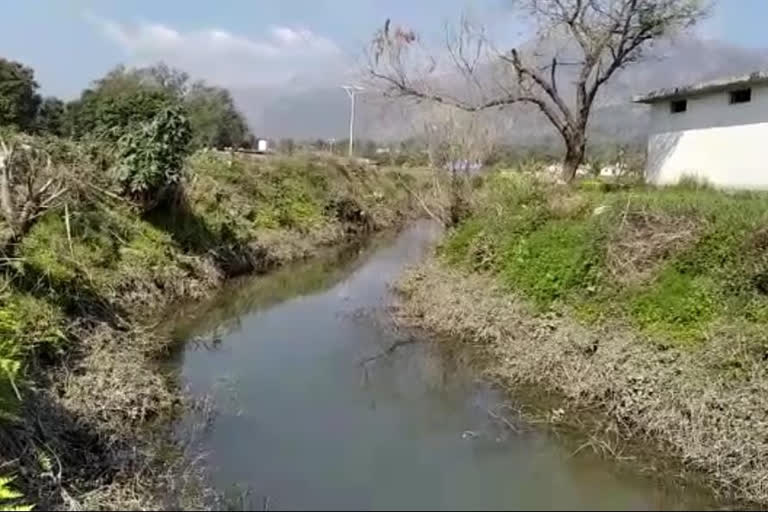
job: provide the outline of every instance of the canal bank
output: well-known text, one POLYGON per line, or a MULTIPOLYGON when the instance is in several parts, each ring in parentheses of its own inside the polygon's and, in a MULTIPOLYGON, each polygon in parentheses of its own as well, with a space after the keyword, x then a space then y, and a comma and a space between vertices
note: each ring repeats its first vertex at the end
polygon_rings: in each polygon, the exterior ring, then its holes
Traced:
MULTIPOLYGON (((402 322, 430 331, 454 350, 469 348, 486 375, 514 395, 531 389, 553 399, 542 420, 555 423, 580 422, 584 412, 598 420, 586 428, 593 437, 583 448, 623 459, 628 445, 639 444, 675 459, 679 471, 696 476, 726 500, 767 503, 766 427, 768 423, 766 345, 768 298, 765 294, 767 197, 761 193, 737 194, 706 188, 681 186, 658 189, 644 186, 588 180, 568 186, 554 185, 526 172, 493 173, 473 199, 472 214, 444 238, 433 259, 400 281, 402 322)), ((658 472, 658 462, 651 456, 649 471, 658 472)))
POLYGON ((305 259, 326 247, 344 245, 385 229, 395 229, 417 213, 408 188, 417 189, 422 181, 417 170, 379 169, 337 158, 309 155, 251 160, 200 152, 186 162, 185 178, 174 199, 149 212, 141 212, 105 189, 83 185, 64 213, 48 211, 16 248, 18 259, 0 279, 0 333, 4 373, 0 378, 2 428, 0 432, 0 476, 13 478, 12 489, 24 495, 3 506, 33 504, 42 509, 197 509, 209 504, 200 492, 197 470, 183 454, 186 447, 170 442, 172 420, 188 407, 177 382, 158 370, 157 363, 174 344, 156 328, 166 318, 166 309, 181 302, 201 300, 239 274, 266 272, 296 260, 305 259))
POLYGON ((710 495, 692 486, 669 485, 635 471, 558 440, 547 430, 510 413, 518 404, 456 357, 448 357, 442 346, 391 324, 392 285, 408 266, 418 263, 431 249, 436 233, 429 223, 417 223, 395 238, 378 239, 372 245, 236 283, 209 301, 178 313, 173 321, 175 338, 188 342, 173 361, 178 377, 196 397, 212 396, 216 412, 197 441, 200 450, 209 454, 206 466, 214 488, 251 508, 317 508, 602 509, 682 509, 715 507, 710 495))

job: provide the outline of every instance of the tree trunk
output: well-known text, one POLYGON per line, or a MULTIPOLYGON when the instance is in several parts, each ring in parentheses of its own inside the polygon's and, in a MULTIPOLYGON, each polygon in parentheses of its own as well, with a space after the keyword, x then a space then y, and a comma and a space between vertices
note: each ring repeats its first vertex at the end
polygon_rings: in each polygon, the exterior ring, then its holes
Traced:
POLYGON ((460 196, 457 171, 455 168, 455 163, 452 161, 451 166, 452 177, 451 175, 451 197, 449 211, 449 226, 455 226, 461 221, 460 204, 461 199, 460 196))
POLYGON ((571 183, 574 179, 579 168, 584 160, 586 149, 586 141, 581 137, 576 140, 568 143, 565 158, 563 164, 562 178, 567 183, 571 183))

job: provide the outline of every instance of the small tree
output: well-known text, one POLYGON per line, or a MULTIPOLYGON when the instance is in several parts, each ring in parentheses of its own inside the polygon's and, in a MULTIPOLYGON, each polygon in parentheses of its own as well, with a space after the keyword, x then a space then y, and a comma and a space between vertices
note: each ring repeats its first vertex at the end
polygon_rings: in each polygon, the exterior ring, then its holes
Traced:
POLYGON ((71 103, 68 107, 71 111, 74 124, 74 136, 79 137, 90 135, 111 142, 115 142, 126 133, 140 125, 151 121, 161 110, 178 103, 166 91, 153 87, 137 85, 133 86, 126 83, 123 88, 119 88, 114 83, 112 87, 85 91, 79 101, 71 103))
POLYGON ((168 107, 163 110, 150 122, 142 124, 119 139, 118 144, 118 155, 117 178, 122 188, 122 194, 138 203, 144 211, 149 211, 159 204, 181 181, 184 160, 189 150, 189 143, 191 139, 191 132, 188 120, 178 107, 168 107))
POLYGON ((249 132, 247 123, 242 115, 235 106, 233 98, 228 90, 218 87, 209 86, 202 82, 196 82, 183 99, 193 133, 192 145, 196 148, 207 147, 223 148, 228 147, 242 147, 248 144, 249 132))
POLYGON ((293 138, 284 138, 279 141, 278 147, 278 151, 284 154, 291 155, 295 152, 295 142, 293 138))
MULTIPOLYGON (((470 180, 473 171, 478 172, 489 156, 493 153, 497 140, 498 125, 495 119, 485 113, 465 112, 440 105, 425 105, 420 116, 430 166, 434 174, 433 190, 440 196, 442 176, 449 176, 450 189, 447 210, 440 211, 440 218, 447 225, 455 225, 467 215, 470 180)), ((440 201, 435 202, 440 205, 440 201)))
POLYGON ((389 19, 372 41, 368 70, 369 77, 390 95, 447 104, 470 111, 500 108, 514 104, 526 104, 536 107, 557 130, 566 147, 562 178, 570 183, 585 155, 588 123, 598 91, 620 70, 640 60, 653 41, 693 25, 708 12, 704 0, 518 0, 517 5, 533 22, 537 33, 533 51, 525 52, 516 48, 500 52, 487 40, 484 30, 463 22, 458 33, 448 35, 448 48, 451 62, 465 80, 465 94, 459 95, 448 89, 435 88, 434 71, 444 71, 435 57, 418 53, 419 39, 414 31, 390 26, 389 19), (564 90, 566 67, 573 86, 572 92, 564 90), (563 39, 565 44, 551 44, 554 39, 563 39), (486 75, 494 75, 490 81, 486 75))

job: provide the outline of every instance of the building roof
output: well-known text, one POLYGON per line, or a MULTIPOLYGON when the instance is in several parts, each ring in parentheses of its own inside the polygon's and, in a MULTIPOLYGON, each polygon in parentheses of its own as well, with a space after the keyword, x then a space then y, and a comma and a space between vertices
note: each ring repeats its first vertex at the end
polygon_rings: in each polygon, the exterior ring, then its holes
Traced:
POLYGON ((768 83, 768 71, 759 71, 749 74, 737 76, 733 76, 692 84, 685 86, 659 89, 646 94, 634 97, 633 101, 637 103, 645 103, 650 104, 662 101, 673 99, 729 90, 736 87, 768 83))

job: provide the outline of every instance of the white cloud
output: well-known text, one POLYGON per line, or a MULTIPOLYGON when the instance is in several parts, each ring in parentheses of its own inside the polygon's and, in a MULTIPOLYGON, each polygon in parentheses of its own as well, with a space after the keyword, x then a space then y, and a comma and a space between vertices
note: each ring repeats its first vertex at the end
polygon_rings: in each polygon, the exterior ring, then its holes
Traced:
POLYGON ((125 53, 129 64, 140 65, 155 62, 160 60, 189 72, 195 77, 226 85, 273 85, 289 79, 300 73, 339 63, 342 57, 339 47, 331 40, 302 27, 272 26, 266 34, 255 37, 247 37, 219 28, 212 28, 183 32, 163 24, 143 21, 136 23, 122 23, 88 14, 86 18, 102 32, 105 37, 120 47, 125 53))

